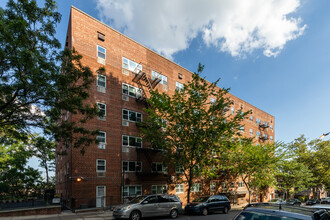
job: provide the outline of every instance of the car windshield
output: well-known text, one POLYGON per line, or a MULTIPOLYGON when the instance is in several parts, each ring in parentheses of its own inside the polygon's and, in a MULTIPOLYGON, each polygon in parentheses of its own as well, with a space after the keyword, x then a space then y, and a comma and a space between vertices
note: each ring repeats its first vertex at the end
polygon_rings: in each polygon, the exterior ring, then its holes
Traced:
POLYGON ((140 203, 140 202, 144 200, 147 196, 139 196, 135 198, 128 202, 130 204, 140 203))
POLYGON ((201 197, 197 198, 194 200, 192 201, 195 202, 206 202, 207 201, 209 197, 201 197))

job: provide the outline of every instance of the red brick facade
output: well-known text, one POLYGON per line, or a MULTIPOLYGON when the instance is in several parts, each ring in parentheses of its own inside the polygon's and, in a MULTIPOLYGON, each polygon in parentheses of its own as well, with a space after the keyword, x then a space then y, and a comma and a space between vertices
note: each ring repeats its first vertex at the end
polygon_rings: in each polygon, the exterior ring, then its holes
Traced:
MULTIPOLYGON (((88 122, 87 126, 92 129, 99 129, 106 133, 106 142, 105 149, 99 149, 97 145, 91 145, 86 151, 85 155, 81 155, 79 149, 68 149, 68 155, 56 157, 56 187, 57 193, 61 193, 64 201, 70 206, 80 207, 82 205, 99 206, 96 201, 97 186, 105 190, 105 206, 121 203, 123 179, 122 170, 122 161, 142 161, 142 173, 130 172, 125 174, 125 186, 141 186, 142 194, 151 192, 152 185, 167 185, 169 193, 176 193, 175 185, 171 184, 171 175, 151 173, 150 157, 155 162, 161 162, 161 158, 157 156, 157 152, 148 152, 151 150, 137 149, 132 147, 122 148, 123 135, 138 136, 139 130, 135 123, 129 121, 129 126, 123 126, 123 109, 129 110, 143 114, 143 104, 136 102, 135 98, 128 96, 123 97, 122 88, 122 83, 138 87, 132 80, 136 74, 123 68, 123 57, 142 65, 143 71, 150 76, 153 70, 167 77, 167 85, 158 84, 157 88, 169 94, 174 94, 176 87, 176 82, 185 83, 191 79, 191 72, 152 51, 72 6, 68 29, 66 46, 75 48, 83 56, 82 63, 89 66, 96 76, 96 70, 103 65, 98 60, 97 49, 98 45, 106 49, 105 57, 106 81, 105 93, 99 91, 96 84, 91 89, 89 103, 95 103, 99 102, 106 104, 106 113, 105 120, 94 119, 88 122), (100 177, 96 171, 96 159, 105 160, 105 176, 100 177), (82 182, 76 182, 76 177, 83 177, 82 182), (98 38, 100 33, 104 36, 104 40, 98 38), (178 77, 180 72, 182 79, 178 77), (76 201, 72 204, 72 198, 76 201)), ((253 129, 253 136, 256 136, 256 131, 261 132, 261 135, 266 134, 274 139, 274 117, 236 97, 229 94, 234 101, 234 106, 235 111, 242 107, 243 111, 252 110, 253 120, 246 119, 244 135, 250 136, 249 129, 253 129), (263 129, 256 123, 256 119, 260 119, 261 123, 266 122, 272 127, 263 129)), ((209 183, 203 183, 203 189, 209 189, 209 183)), ((78 121, 78 116, 70 117, 69 120, 78 121)), ((179 195, 182 201, 186 200, 179 195)), ((172 173, 171 167, 168 173, 172 173)), ((58 146, 59 151, 62 146, 58 146)), ((236 182, 235 189, 238 187, 236 182)))

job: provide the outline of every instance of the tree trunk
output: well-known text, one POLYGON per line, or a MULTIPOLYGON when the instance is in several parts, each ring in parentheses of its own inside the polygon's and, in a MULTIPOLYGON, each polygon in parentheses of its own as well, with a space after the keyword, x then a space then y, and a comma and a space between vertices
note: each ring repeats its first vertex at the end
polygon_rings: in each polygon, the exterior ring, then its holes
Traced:
POLYGON ((188 184, 187 199, 187 204, 190 203, 190 194, 192 182, 192 169, 191 167, 189 171, 188 184))

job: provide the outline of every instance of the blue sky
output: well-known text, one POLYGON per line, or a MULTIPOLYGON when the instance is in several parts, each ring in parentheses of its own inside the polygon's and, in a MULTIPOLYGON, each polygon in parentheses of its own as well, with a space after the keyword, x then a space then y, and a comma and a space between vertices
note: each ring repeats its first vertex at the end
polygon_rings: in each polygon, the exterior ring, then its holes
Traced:
MULTIPOLYGON (((168 0, 163 1, 157 0, 93 0, 89 1, 73 0, 58 0, 58 10, 62 15, 62 20, 57 29, 57 36, 63 44, 65 40, 71 4, 83 11, 113 27, 137 41, 158 52, 191 71, 196 71, 199 62, 205 65, 204 74, 207 80, 214 81, 221 77, 220 87, 230 87, 232 94, 267 112, 275 117, 275 138, 279 141, 290 142, 303 134, 310 140, 317 138, 323 133, 330 131, 330 25, 330 1, 326 0, 280 0, 276 1, 258 0, 241 1, 237 0, 184 0, 180 1, 168 0)), ((6 1, 1 1, 0 6, 3 7, 6 1)))

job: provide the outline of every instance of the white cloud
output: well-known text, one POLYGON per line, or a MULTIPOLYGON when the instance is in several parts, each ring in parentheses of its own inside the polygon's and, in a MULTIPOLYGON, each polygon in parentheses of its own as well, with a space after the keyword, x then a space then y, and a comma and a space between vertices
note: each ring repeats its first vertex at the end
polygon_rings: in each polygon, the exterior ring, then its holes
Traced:
POLYGON ((221 51, 230 53, 233 56, 243 56, 258 49, 262 49, 265 56, 277 56, 288 41, 295 39, 304 33, 306 26, 301 24, 301 19, 291 16, 300 5, 300 0, 251 0, 247 1, 241 0, 166 0, 95 0, 102 21, 108 24, 139 42, 170 58, 175 53, 189 47, 189 43, 199 34, 201 34, 206 45, 218 47, 221 51))

